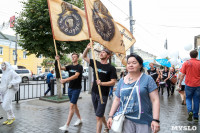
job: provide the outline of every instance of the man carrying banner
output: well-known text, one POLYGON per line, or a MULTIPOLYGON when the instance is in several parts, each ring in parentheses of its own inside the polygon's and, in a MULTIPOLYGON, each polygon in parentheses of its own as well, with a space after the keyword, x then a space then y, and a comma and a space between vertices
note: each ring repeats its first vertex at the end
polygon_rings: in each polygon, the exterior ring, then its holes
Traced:
MULTIPOLYGON (((61 82, 62 84, 68 82, 69 82, 68 93, 68 94, 70 101, 70 108, 67 123, 63 126, 58 129, 65 131, 68 131, 68 128, 72 118, 75 112, 78 118, 79 119, 75 122, 74 126, 77 126, 82 123, 81 117, 79 111, 77 104, 78 99, 81 91, 82 85, 81 87, 82 77, 82 73, 83 69, 82 65, 79 65, 78 62, 79 55, 77 53, 73 53, 72 55, 72 59, 73 65, 69 65, 65 67, 61 67, 61 70, 64 70, 69 72, 69 77, 65 79, 62 79, 61 82)), ((56 56, 56 60, 59 60, 59 56, 56 56)), ((54 64, 56 64, 57 62, 54 64)))
MULTIPOLYGON (((97 69, 99 77, 99 79, 98 81, 94 72, 94 82, 96 79, 96 82, 93 83, 92 92, 92 100, 96 116, 97 123, 96 128, 97 126, 96 133, 101 133, 102 125, 103 122, 105 126, 104 132, 109 132, 109 130, 107 127, 107 126, 104 114, 108 97, 109 91, 110 86, 114 86, 115 82, 117 78, 116 71, 115 67, 114 67, 107 62, 111 55, 110 51, 104 48, 100 53, 100 62, 96 61, 97 69), (103 104, 101 104, 100 98, 98 90, 98 85, 102 86, 101 87, 102 96, 103 100, 103 104)), ((88 58, 87 55, 88 52, 91 47, 92 44, 88 44, 88 45, 83 53, 83 59, 90 64, 90 65, 94 70, 94 64, 93 60, 88 58)))

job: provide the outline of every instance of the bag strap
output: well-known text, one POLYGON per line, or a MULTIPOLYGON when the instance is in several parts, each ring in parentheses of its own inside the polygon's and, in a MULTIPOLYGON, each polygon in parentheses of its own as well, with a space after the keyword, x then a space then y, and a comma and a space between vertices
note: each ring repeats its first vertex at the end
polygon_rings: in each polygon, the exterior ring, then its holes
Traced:
POLYGON ((125 112, 127 107, 132 95, 134 89, 136 85, 142 76, 143 74, 142 72, 140 76, 133 87, 130 95, 129 94, 129 98, 124 109, 122 113, 123 115, 125 112))

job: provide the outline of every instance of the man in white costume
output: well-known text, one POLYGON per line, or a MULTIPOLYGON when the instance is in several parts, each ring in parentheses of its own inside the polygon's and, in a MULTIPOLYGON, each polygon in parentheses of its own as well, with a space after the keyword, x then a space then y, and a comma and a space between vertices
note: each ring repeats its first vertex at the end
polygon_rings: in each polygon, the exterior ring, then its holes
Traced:
POLYGON ((2 124, 7 125, 5 124, 9 125, 13 123, 15 119, 15 118, 12 107, 12 100, 14 97, 16 92, 18 91, 20 82, 21 82, 21 77, 12 69, 11 65, 7 62, 3 62, 1 65, 2 73, 1 83, 0 87, 0 91, 2 104, 2 108, 6 111, 8 119, 2 124))

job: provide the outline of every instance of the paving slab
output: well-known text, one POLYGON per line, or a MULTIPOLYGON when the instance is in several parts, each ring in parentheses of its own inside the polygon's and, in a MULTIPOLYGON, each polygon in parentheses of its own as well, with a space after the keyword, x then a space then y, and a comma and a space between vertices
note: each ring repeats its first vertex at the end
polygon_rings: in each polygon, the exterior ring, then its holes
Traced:
MULTIPOLYGON (((59 130, 59 127, 63 126, 66 122, 69 110, 69 102, 63 103, 54 103, 38 100, 40 99, 34 99, 32 100, 23 100, 18 102, 20 103, 13 102, 13 106, 15 115, 16 116, 16 120, 13 124, 9 126, 0 124, 0 133, 63 133, 63 131, 59 130)), ((200 122, 196 123, 187 121, 187 110, 185 105, 181 105, 181 100, 177 91, 173 96, 167 97, 166 91, 162 97, 160 94, 160 119, 161 123, 160 124, 161 128, 160 133, 200 133, 200 122), (192 127, 197 129, 195 131, 177 130, 180 126, 184 126, 192 128, 192 127)), ((69 133, 95 133, 96 129, 96 120, 94 111, 91 100, 91 95, 83 92, 81 94, 82 99, 79 99, 78 104, 83 123, 82 125, 75 127, 73 125, 77 118, 75 114, 69 128, 69 133)), ((109 99, 107 105, 105 115, 107 119, 113 99, 109 99)), ((0 106, 0 113, 5 117, 0 122, 1 123, 6 119, 6 115, 0 106)), ((111 130, 110 133, 114 133, 111 130)))

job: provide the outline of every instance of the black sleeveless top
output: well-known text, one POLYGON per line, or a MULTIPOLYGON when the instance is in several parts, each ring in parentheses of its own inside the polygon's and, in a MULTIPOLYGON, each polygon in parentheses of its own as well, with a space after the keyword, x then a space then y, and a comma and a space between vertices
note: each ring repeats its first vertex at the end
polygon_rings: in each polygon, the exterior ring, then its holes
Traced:
POLYGON ((164 70, 162 75, 163 79, 164 80, 169 77, 168 76, 169 71, 165 72, 164 70))
POLYGON ((148 73, 154 80, 155 82, 158 76, 156 69, 156 68, 153 70, 149 69, 148 72, 148 73))

